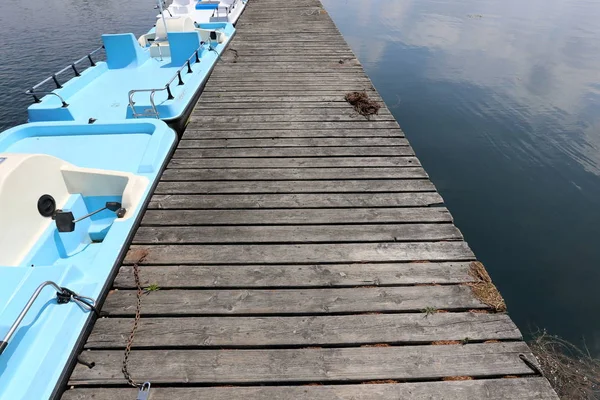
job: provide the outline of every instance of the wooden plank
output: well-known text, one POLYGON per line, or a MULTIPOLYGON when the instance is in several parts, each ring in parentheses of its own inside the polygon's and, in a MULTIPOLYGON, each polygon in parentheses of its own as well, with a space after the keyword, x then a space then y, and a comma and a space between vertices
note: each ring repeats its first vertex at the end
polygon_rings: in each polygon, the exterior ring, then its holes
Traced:
MULTIPOLYGON (((280 244, 291 243, 330 243, 353 242, 388 242, 461 240, 463 235, 451 224, 398 224, 368 225, 345 225, 265 226, 240 226, 251 222, 244 221, 234 226, 220 226, 216 227, 206 226, 160 226, 156 227, 144 226, 139 228, 133 242, 137 244, 150 244, 154 243, 169 244, 185 243, 190 244, 233 243, 243 244, 262 243, 280 244)), ((149 220, 151 224, 157 220, 168 224, 168 219, 160 220, 154 214, 149 220)), ((187 225, 194 222, 182 222, 187 225)), ((286 219, 283 223, 289 223, 286 219)))
POLYGON ((399 129, 368 129, 362 130, 358 129, 352 130, 309 130, 305 131, 301 130, 286 129, 278 130, 240 130, 228 131, 230 130, 201 131, 191 129, 187 129, 182 138, 187 139, 244 139, 261 138, 265 139, 280 138, 349 138, 372 137, 404 137, 404 133, 399 129))
POLYGON ((284 25, 281 27, 273 27, 273 24, 255 24, 248 26, 244 26, 237 28, 237 34, 248 34, 252 35, 257 33, 257 29, 260 29, 260 34, 271 35, 277 35, 304 34, 333 35, 337 34, 337 29, 332 26, 324 26, 321 24, 312 24, 308 22, 304 24, 284 25))
MULTIPOLYGON (((426 318, 423 309, 454 310, 461 311, 471 309, 487 309, 490 308, 475 298, 468 286, 445 286, 372 287, 307 289, 289 289, 267 290, 256 289, 234 290, 158 290, 145 295, 141 307, 144 317, 162 316, 208 315, 213 316, 238 315, 303 315, 387 312, 421 312, 421 317, 426 318)), ((135 314, 136 290, 118 290, 108 296, 102 310, 107 315, 115 317, 131 316, 135 314)))
MULTIPOLYGON (((349 66, 339 67, 337 63, 318 63, 314 62, 298 68, 298 63, 291 63, 287 64, 278 63, 277 65, 271 64, 258 65, 251 68, 246 65, 240 64, 225 64, 218 72, 212 72, 222 77, 231 76, 241 73, 257 74, 261 77, 265 77, 269 75, 274 80, 281 76, 288 74, 303 74, 307 76, 312 75, 314 80, 321 76, 337 76, 341 74, 349 77, 357 75, 364 76, 360 66, 349 66)), ((328 100, 337 96, 312 96, 314 101, 336 101, 336 99, 328 100)), ((282 96, 288 101, 295 102, 299 100, 298 96, 282 96)), ((265 96, 256 96, 256 99, 247 101, 260 101, 265 96)), ((305 98, 310 96, 308 96, 303 96, 302 101, 312 101, 305 98)), ((240 100, 248 97, 244 96, 238 96, 240 100)), ((370 95, 377 97, 374 91, 370 95)), ((201 98, 200 101, 206 101, 206 99, 201 98)))
POLYGON ((407 146, 385 147, 381 146, 377 147, 364 147, 307 147, 285 148, 229 148, 207 149, 194 149, 178 148, 174 154, 174 158, 200 158, 198 157, 213 158, 248 157, 324 157, 347 156, 414 156, 413 150, 407 146))
MULTIPOLYGON (((197 113, 198 110, 215 109, 213 108, 234 110, 241 109, 287 109, 294 108, 301 109, 306 108, 310 109, 316 106, 315 104, 307 102, 295 103, 271 101, 266 101, 259 103, 251 103, 237 102, 233 103, 211 102, 207 102, 197 103, 195 109, 197 113)), ((334 101, 336 102, 320 102, 316 103, 317 106, 327 108, 335 108, 347 110, 348 106, 347 102, 334 101)), ((191 117, 193 121, 193 116, 191 116, 191 117)))
MULTIPOLYGON (((312 41, 316 44, 324 44, 333 46, 336 45, 342 48, 348 48, 346 47, 341 47, 345 45, 342 38, 341 40, 337 38, 332 34, 327 34, 327 39, 321 40, 315 40, 320 35, 316 35, 313 33, 294 33, 282 32, 278 35, 249 32, 245 32, 244 35, 244 42, 261 41, 269 41, 269 43, 280 44, 290 46, 292 47, 298 44, 299 42, 312 41)), ((215 70, 216 72, 223 67, 221 65, 220 68, 215 70)), ((232 43, 235 45, 240 42, 232 43)))
POLYGON ((235 193, 240 194, 244 193, 259 194, 282 193, 341 193, 350 192, 354 193, 389 192, 426 192, 435 190, 433 184, 428 180, 409 179, 405 180, 390 180, 375 181, 348 180, 310 181, 225 181, 191 182, 184 184, 180 182, 159 182, 154 194, 216 194, 235 193))
MULTIPOLYGON (((140 278, 142 285, 156 284, 162 288, 243 288, 292 287, 335 287, 378 286, 425 284, 458 284, 472 281, 469 262, 448 262, 444 263, 399 263, 395 264, 385 263, 374 264, 364 263, 355 264, 303 265, 236 265, 204 266, 194 265, 140 266, 140 278)), ((122 266, 113 286, 123 289, 135 289, 132 266, 122 266)))
MULTIPOLYGON (((142 225, 166 225, 170 226, 183 225, 233 225, 237 226, 248 225, 289 225, 312 224, 358 224, 395 223, 399 224, 452 222, 452 218, 446 207, 416 208, 404 208, 352 208, 330 209, 287 209, 283 210, 273 209, 223 210, 147 210, 142 221, 142 225)), ((333 233, 338 232, 332 226, 330 234, 332 240, 336 238, 333 233)))
MULTIPOLYGON (((276 95, 268 96, 265 94, 256 95, 252 96, 248 95, 214 96, 207 96, 202 98, 201 103, 232 103, 241 102, 246 104, 268 102, 287 102, 298 103, 300 102, 311 103, 314 107, 315 103, 324 102, 341 102, 346 103, 344 97, 344 93, 334 93, 336 94, 325 95, 321 94, 317 95, 295 96, 288 96, 276 95)), ((390 122, 389 126, 396 126, 395 123, 390 122)), ((379 101, 378 97, 373 100, 379 101)))
POLYGON ((388 243, 350 244, 342 243, 333 245, 327 244, 265 245, 156 245, 132 246, 125 262, 136 262, 138 250, 143 249, 148 252, 145 263, 150 264, 226 264, 331 263, 358 262, 396 262, 419 261, 460 261, 473 260, 474 256, 465 242, 430 242, 425 243, 388 243))
MULTIPOLYGON (((156 384, 191 383, 210 383, 291 382, 349 382, 390 379, 402 380, 411 379, 438 379, 449 376, 473 376, 480 377, 506 375, 532 375, 532 370, 519 358, 519 354, 525 354, 533 359, 525 343, 498 343, 494 344, 473 344, 449 346, 419 346, 360 348, 257 350, 178 350, 132 351, 129 360, 130 370, 136 371, 138 375, 156 384)), ((81 356, 86 362, 95 362, 95 367, 91 369, 80 364, 76 366, 69 385, 110 384, 125 384, 121 370, 122 350, 106 351, 85 351, 81 356)))
MULTIPOLYGON (((534 378, 506 379, 485 379, 461 381, 417 382, 378 384, 289 386, 227 387, 189 387, 185 388, 167 387, 152 388, 152 400, 195 400, 202 399, 221 400, 242 399, 265 400, 354 400, 358 399, 367 400, 407 399, 418 400, 429 400, 433 399, 448 400, 480 399, 495 400, 517 399, 522 400, 558 400, 546 378, 534 378)), ((84 389, 79 388, 65 392, 62 400, 132 400, 137 394, 136 388, 84 389)))
MULTIPOLYGON (((468 313, 435 313, 424 318, 422 314, 384 314, 328 316, 276 317, 246 317, 232 318, 210 317, 172 318, 141 318, 133 348, 148 347, 233 347, 237 348, 279 346, 325 346, 379 344, 425 344, 436 341, 463 340, 468 337, 470 342, 493 340, 520 340, 522 336, 517 328, 507 315, 468 313)), ((105 318, 98 321, 85 346, 94 349, 124 348, 131 328, 131 318, 105 318)))
MULTIPOLYGON (((313 117, 335 116, 350 115, 356 116, 356 113, 352 107, 348 104, 344 109, 327 107, 323 108, 316 108, 312 107, 302 108, 265 109, 239 109, 234 112, 227 108, 227 106, 217 109, 204 109, 200 108, 195 110, 202 110, 193 114, 195 115, 228 116, 260 116, 264 115, 271 116, 304 116, 309 115, 313 117)), ((392 114, 387 109, 380 109, 377 115, 382 115, 391 116, 392 114)))
POLYGON ((168 168, 223 168, 227 169, 234 168, 249 168, 253 169, 260 168, 336 168, 347 167, 364 168, 369 167, 373 168, 388 167, 403 167, 420 166, 419 160, 415 157, 410 156, 394 157, 378 157, 332 157, 310 158, 215 158, 209 159, 205 158, 189 159, 172 159, 168 165, 168 168))
MULTIPOLYGON (((325 85, 334 84, 359 85, 372 85, 372 83, 366 75, 360 76, 333 75, 331 74, 316 73, 313 75, 298 74, 300 75, 291 74, 274 76, 262 74, 253 74, 249 76, 237 76, 235 80, 231 80, 231 76, 228 77, 224 75, 218 76, 212 74, 207 84, 227 86, 233 86, 237 83, 244 85, 251 85, 253 86, 267 84, 273 85, 278 83, 283 84, 301 84, 314 85, 321 84, 325 85)), ((321 51, 319 48, 315 51, 321 51)))
POLYGON ((270 42, 266 43, 262 42, 256 42, 244 40, 236 40, 241 37, 239 35, 234 42, 227 47, 238 50, 245 49, 249 51, 256 50, 265 50, 282 51, 287 52, 296 50, 302 52, 308 52, 312 50, 316 52, 334 51, 347 52, 354 54, 350 48, 345 44, 341 46, 337 43, 329 43, 321 41, 304 42, 301 47, 297 46, 290 46, 285 43, 280 43, 270 42))
POLYGON ((415 193, 373 193, 369 194, 359 193, 311 194, 268 194, 254 195, 250 194, 240 195, 154 195, 149 205, 149 209, 261 209, 278 208, 282 209, 291 208, 333 208, 380 207, 400 207, 441 205, 444 201, 439 194, 433 192, 415 193))
MULTIPOLYGON (((219 99, 246 97, 256 97, 260 96, 265 97, 295 96, 297 100, 303 101, 304 97, 335 97, 344 101, 347 90, 334 89, 330 90, 316 89, 311 89, 310 87, 287 89, 289 90, 278 90, 278 88, 271 86, 265 86, 254 91, 246 90, 239 91, 234 89, 228 90, 224 90, 217 92, 206 92, 204 99, 206 101, 211 101, 214 99, 219 99)), ((382 101, 374 91, 368 89, 360 88, 354 90, 366 91, 373 100, 381 102, 382 101)), ((376 121, 378 114, 370 116, 370 119, 376 121)), ((265 121, 269 121, 269 116, 265 115, 265 121)), ((336 101, 335 99, 330 101, 336 101)), ((299 115, 297 118, 301 118, 299 115)))
POLYGON ((285 180, 302 180, 361 179, 397 179, 428 178, 422 167, 370 168, 357 167, 331 168, 304 168, 294 169, 290 168, 278 169, 263 168, 259 169, 213 169, 209 168, 195 169, 188 168, 182 169, 171 168, 166 170, 161 177, 162 181, 227 181, 252 180, 256 181, 285 180))
MULTIPOLYGON (((333 82, 329 83, 325 82, 318 84, 312 81, 296 82, 286 82, 278 84, 275 82, 268 82, 261 84, 253 83, 242 84, 238 87, 226 85, 216 81, 209 86, 204 88, 205 92, 217 93, 238 92, 236 93, 255 92, 287 92, 307 91, 308 93, 319 92, 338 92, 344 95, 349 92, 369 90, 373 90, 373 86, 370 82, 354 83, 333 82)), ((388 115, 389 110, 385 109, 380 109, 381 113, 375 115, 388 115)), ((310 113, 308 113, 296 115, 305 115, 310 113)))
POLYGON ((404 138, 384 137, 386 138, 284 138, 252 139, 211 139, 193 140, 186 138, 180 141, 179 148, 233 148, 274 147, 345 147, 368 146, 408 146, 408 141, 404 138))
MULTIPOLYGON (((209 101, 215 98, 224 98, 232 96, 291 96, 295 95, 300 99, 309 96, 338 96, 344 99, 346 94, 349 90, 334 88, 328 90, 324 87, 290 87, 286 89, 280 88, 274 86, 264 86, 252 90, 247 88, 244 90, 238 90, 234 88, 223 88, 219 91, 214 91, 206 92, 205 100, 209 101)), ((370 97, 377 101, 382 101, 370 90, 363 87, 350 89, 353 91, 366 91, 370 97)), ((295 117, 298 121, 312 116, 308 115, 299 115, 295 117)), ((369 116, 369 119, 374 120, 381 119, 379 114, 369 116)), ((269 115, 265 115, 265 121, 269 121, 269 115)), ((391 118, 386 119, 391 120, 391 118)))
MULTIPOLYGON (((304 46, 300 47, 278 46, 271 46, 264 44, 255 45, 248 42, 240 41, 231 44, 226 50, 225 54, 221 57, 225 58, 237 51, 238 59, 239 61, 243 57, 266 53, 278 56, 301 54, 309 54, 320 55, 325 52, 315 52, 314 50, 315 46, 304 46)), ((330 46, 324 45, 320 47, 327 49, 327 53, 321 55, 339 55, 356 58, 351 49, 347 48, 342 48, 335 46, 330 46)))
POLYGON ((215 123, 210 126, 206 126, 195 120, 190 121, 190 129, 201 131, 207 130, 211 131, 218 130, 241 130, 245 131, 252 130, 276 130, 299 129, 305 130, 316 129, 322 130, 325 129, 339 130, 352 129, 398 129, 398 124, 394 121, 369 121, 365 119, 360 119, 350 122, 287 122, 265 123, 248 123, 241 126, 234 123, 215 123))
MULTIPOLYGON (((283 55, 273 54, 272 52, 265 55, 258 52, 253 55, 248 55, 244 56, 245 65, 252 65, 257 66, 266 65, 283 65, 288 66, 295 63, 305 63, 309 65, 316 63, 320 64, 325 63, 333 65, 343 63, 354 58, 353 54, 344 54, 346 55, 335 54, 327 55, 329 54, 320 55, 310 52, 299 53, 294 55, 283 55)), ((237 65, 240 61, 240 57, 236 58, 234 63, 232 58, 231 62, 225 56, 224 61, 229 64, 237 65)))

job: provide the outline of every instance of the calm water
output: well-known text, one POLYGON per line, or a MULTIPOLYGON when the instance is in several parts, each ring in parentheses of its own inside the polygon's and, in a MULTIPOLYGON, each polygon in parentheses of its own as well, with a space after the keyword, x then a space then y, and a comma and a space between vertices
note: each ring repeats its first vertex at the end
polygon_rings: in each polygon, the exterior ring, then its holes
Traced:
MULTIPOLYGON (((446 201, 464 235, 487 268, 506 299, 511 315, 525 334, 539 327, 579 343, 583 337, 594 354, 600 354, 600 320, 595 312, 600 309, 600 147, 600 3, 589 0, 451 0, 324 0, 324 3, 404 129, 416 151, 446 201)), ((122 1, 36 0, 24 3, 7 2, 0 16, 0 130, 25 121, 28 98, 20 92, 100 44, 100 33, 130 31, 137 35, 147 31, 154 21, 153 0, 140 0, 126 5, 127 14, 120 14, 122 1)))

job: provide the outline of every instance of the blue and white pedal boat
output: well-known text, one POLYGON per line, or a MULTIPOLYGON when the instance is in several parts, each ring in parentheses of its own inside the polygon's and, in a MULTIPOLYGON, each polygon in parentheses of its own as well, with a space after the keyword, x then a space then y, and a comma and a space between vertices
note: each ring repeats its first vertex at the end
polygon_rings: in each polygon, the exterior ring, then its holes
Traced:
POLYGON ((117 271, 159 176, 177 141, 176 133, 160 120, 145 119, 136 121, 84 123, 72 122, 31 123, 13 128, 0 135, 0 277, 0 399, 35 400, 53 398, 59 394, 94 315, 94 308, 102 302, 117 271))
POLYGON ((190 18, 180 17, 169 17, 160 22, 147 34, 137 40, 131 33, 102 35, 103 46, 29 89, 27 93, 33 96, 34 102, 28 109, 29 122, 50 121, 80 121, 88 123, 100 121, 132 119, 141 117, 160 118, 181 134, 210 73, 236 31, 232 24, 220 23, 194 24, 190 18), (96 61, 103 48, 106 54, 106 61, 96 61), (75 75, 67 81, 67 74, 75 75))
POLYGON ((247 4, 248 0, 174 0, 162 13, 165 17, 186 16, 192 18, 195 23, 218 22, 226 22, 235 24, 241 15, 247 4))

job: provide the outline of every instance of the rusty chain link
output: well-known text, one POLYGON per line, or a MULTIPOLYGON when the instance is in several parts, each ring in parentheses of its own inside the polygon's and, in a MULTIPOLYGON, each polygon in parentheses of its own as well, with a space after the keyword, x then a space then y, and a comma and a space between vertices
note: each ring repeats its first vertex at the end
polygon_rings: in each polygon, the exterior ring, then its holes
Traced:
POLYGON ((131 376, 128 369, 128 362, 132 344, 134 340, 141 314, 141 300, 143 292, 140 281, 139 274, 139 265, 145 258, 146 254, 143 254, 133 265, 133 273, 135 282, 137 289, 137 300, 136 311, 133 325, 126 346, 123 358, 122 367, 122 372, 128 384, 139 389, 141 387, 131 376))

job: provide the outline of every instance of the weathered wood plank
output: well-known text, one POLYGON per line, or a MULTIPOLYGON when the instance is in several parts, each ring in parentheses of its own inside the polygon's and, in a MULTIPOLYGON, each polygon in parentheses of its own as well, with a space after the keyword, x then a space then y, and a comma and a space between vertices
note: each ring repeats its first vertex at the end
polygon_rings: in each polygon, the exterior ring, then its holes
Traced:
POLYGON ((222 168, 226 169, 247 168, 336 168, 346 167, 365 168, 369 167, 373 168, 386 167, 409 167, 420 166, 419 160, 415 157, 410 156, 392 157, 331 157, 309 158, 215 158, 209 159, 205 158, 189 159, 172 159, 168 165, 168 168, 222 168))
MULTIPOLYGON (((202 399, 221 400, 242 399, 265 400, 354 400, 358 399, 367 400, 409 399, 414 400, 453 400, 476 399, 499 400, 515 399, 524 400, 559 400, 545 378, 522 378, 518 379, 487 379, 460 381, 420 382, 395 383, 381 384, 286 386, 230 387, 161 388, 163 387, 152 388, 152 400, 195 400, 202 399)), ((104 389, 78 389, 65 392, 62 400, 130 400, 136 396, 137 392, 136 388, 104 389)))
MULTIPOLYGON (((237 57, 245 57, 245 61, 250 60, 257 63, 272 62, 302 62, 307 59, 312 60, 324 61, 339 60, 349 56, 352 57, 351 53, 334 53, 330 56, 312 56, 309 54, 315 51, 313 50, 286 55, 279 54, 279 50, 254 50, 251 55, 241 55, 237 57)), ((355 80, 353 82, 345 85, 329 85, 325 84, 320 87, 327 91, 329 87, 338 86, 337 88, 348 91, 359 90, 373 90, 373 86, 367 81, 359 82, 355 80), (361 85, 362 82, 366 84, 361 85)), ((214 89, 225 88, 233 88, 233 85, 217 85, 216 80, 210 84, 210 92, 221 91, 214 89)), ((250 86, 259 89, 262 87, 255 84, 250 86)), ((296 85, 290 85, 292 89, 296 89, 296 85)), ((281 90, 287 90, 288 88, 282 86, 281 90)), ((319 87, 317 84, 308 86, 319 87)), ((326 53, 331 53, 328 49, 326 53)))
POLYGON ((190 182, 183 184, 179 182, 159 182, 155 194, 209 194, 244 193, 259 194, 282 193, 342 193, 346 192, 359 193, 376 192, 380 193, 389 192, 426 192, 435 190, 433 184, 428 180, 409 179, 405 180, 390 180, 368 181, 361 180, 297 181, 224 181, 190 182))
MULTIPOLYGON (((280 55, 272 50, 270 51, 258 51, 251 55, 245 55, 243 60, 247 65, 251 63, 256 66, 265 65, 272 65, 282 64, 287 66, 293 63, 305 63, 309 64, 316 63, 337 63, 355 57, 350 53, 342 54, 320 55, 316 55, 311 51, 300 52, 297 54, 291 55, 280 55)), ((240 56, 236 59, 228 60, 227 56, 223 58, 227 62, 235 64, 240 63, 240 56)))
POLYGON ((239 41, 228 46, 222 58, 229 61, 228 57, 232 57, 236 51, 238 57, 237 61, 240 61, 241 57, 250 57, 255 56, 258 54, 267 54, 275 56, 284 56, 300 54, 312 55, 317 56, 321 55, 326 56, 333 56, 338 55, 350 58, 356 58, 351 49, 325 45, 321 46, 328 51, 324 52, 315 52, 314 50, 315 46, 290 47, 288 46, 274 46, 270 47, 266 44, 258 45, 253 45, 247 42, 239 41))
POLYGON ((337 130, 354 129, 398 129, 399 127, 395 121, 371 121, 364 119, 357 119, 351 122, 284 122, 262 123, 248 123, 241 126, 234 123, 214 123, 209 126, 204 125, 200 122, 193 119, 190 123, 189 128, 196 131, 232 130, 241 130, 245 131, 254 130, 276 130, 299 129, 305 130, 316 129, 320 130, 327 129, 337 130))
MULTIPOLYGON (((491 340, 518 340, 522 338, 520 332, 507 315, 499 314, 465 313, 436 313, 423 318, 423 314, 381 314, 361 315, 282 317, 246 317, 232 318, 210 317, 172 318, 141 318, 133 347, 212 347, 301 346, 362 345, 367 344, 425 344, 436 341, 453 340, 461 341, 468 337, 471 342, 491 340)), ((131 328, 131 318, 105 318, 98 321, 85 346, 93 349, 124 348, 131 328)))
MULTIPOLYGON (((474 344, 447 346, 415 346, 393 347, 273 350, 182 350, 132 351, 129 360, 130 368, 145 380, 158 384, 187 383, 311 382, 354 382, 358 380, 407 379, 437 379, 449 376, 473 376, 477 377, 532 374, 532 370, 519 358, 519 353, 533 357, 524 343, 497 343, 493 344, 474 344)), ((87 362, 95 362, 95 367, 91 369, 78 363, 70 380, 69 385, 102 384, 125 384, 121 370, 122 352, 118 350, 105 351, 86 351, 80 356, 87 362)))
MULTIPOLYGON (((253 90, 248 89, 242 90, 237 90, 233 88, 228 89, 224 88, 219 91, 213 91, 207 92, 205 99, 210 101, 214 98, 222 98, 230 96, 280 96, 295 95, 299 98, 309 96, 340 96, 343 98, 349 90, 335 88, 327 90, 325 87, 318 88, 314 87, 290 87, 286 89, 280 88, 273 86, 264 86, 253 90)), ((387 115, 382 113, 369 116, 369 118, 355 114, 355 119, 359 118, 373 120, 393 120, 387 115)), ((316 117, 307 114, 294 116, 293 120, 303 121, 310 118, 314 121, 316 117)), ((275 121, 274 116, 265 115, 264 121, 275 121)), ((369 89, 366 89, 369 96, 380 102, 369 89)), ((355 88, 350 91, 364 91, 366 88, 355 88)), ((328 120, 324 116, 317 120, 328 120)), ((241 118, 242 122, 247 118, 241 118)))
POLYGON ((149 205, 149 209, 261 209, 278 208, 282 209, 291 208, 345 208, 368 207, 400 207, 441 205, 444 201, 439 194, 432 192, 414 193, 376 193, 366 194, 362 193, 310 194, 270 194, 254 195, 250 194, 244 195, 154 195, 149 205))
POLYGON ((279 138, 257 139, 212 139, 194 140, 186 138, 180 141, 179 148, 233 148, 274 147, 345 147, 368 146, 409 146, 408 141, 404 138, 390 137, 378 138, 373 138, 279 138))
MULTIPOLYGON (((315 103, 305 102, 297 103, 270 101, 264 101, 260 103, 250 103, 238 102, 232 103, 210 102, 198 102, 195 108, 196 112, 200 110, 215 109, 213 108, 234 110, 243 109, 288 109, 292 108, 303 109, 310 109, 315 107, 315 103)), ((348 103, 346 102, 334 101, 336 102, 320 102, 316 103, 317 106, 327 108, 335 108, 347 110, 348 108, 348 103)))
MULTIPOLYGON (((248 225, 289 225, 312 224, 358 224, 395 223, 399 224, 452 222, 452 218, 446 207, 416 208, 404 208, 351 208, 329 209, 287 209, 283 210, 273 209, 223 210, 147 210, 142 221, 142 225, 165 225, 169 226, 184 225, 233 225, 237 226, 248 225)), ((335 228, 331 227, 331 240, 335 239, 335 228)))
MULTIPOLYGON (((294 46, 292 47, 283 45, 276 46, 269 43, 251 43, 253 42, 243 40, 242 35, 239 35, 234 43, 231 43, 225 51, 226 56, 231 54, 233 49, 237 51, 239 56, 248 55, 252 55, 254 51, 274 49, 273 53, 279 55, 290 54, 294 54, 294 52, 302 52, 309 53, 310 48, 321 47, 331 49, 331 54, 343 54, 354 55, 353 51, 347 46, 328 45, 321 42, 313 43, 303 43, 302 46, 294 46), (240 38, 242 38, 242 40, 236 40, 240 38)), ((270 21, 266 19, 263 21, 267 22, 270 21)), ((271 24, 274 21, 270 20, 271 24)))
POLYGON ((297 75, 291 74, 274 76, 261 74, 259 75, 253 74, 249 76, 238 76, 233 82, 231 77, 211 75, 210 79, 207 84, 217 85, 225 87, 229 86, 233 86, 237 83, 244 85, 256 86, 265 85, 276 85, 277 83, 291 85, 305 84, 308 85, 316 85, 321 84, 325 85, 336 84, 353 85, 368 86, 373 84, 366 75, 362 76, 338 76, 330 74, 321 74, 317 73, 313 75, 297 75))
POLYGON ((324 157, 347 156, 414 156, 413 150, 407 146, 385 147, 381 146, 377 147, 305 147, 283 148, 228 148, 206 149, 194 149, 178 148, 174 154, 174 158, 197 158, 201 157, 210 158, 253 157, 261 158, 264 157, 324 157))
MULTIPOLYGON (((190 244, 233 243, 243 244, 262 243, 280 244, 291 243, 330 243, 353 242, 388 242, 461 240, 463 235, 451 224, 406 224, 360 225, 346 225, 262 226, 242 226, 251 222, 244 220, 240 223, 230 222, 236 226, 220 226, 216 227, 208 226, 143 226, 139 228, 133 242, 137 244, 150 244, 154 243, 169 244, 185 243, 190 244)), ((148 220, 150 224, 155 223, 162 223, 169 224, 168 217, 152 215, 148 220)), ((192 225, 195 221, 185 222, 178 218, 176 224, 192 225)), ((199 223, 207 225, 219 221, 214 219, 207 219, 208 222, 203 221, 199 223)), ((288 224, 290 220, 285 220, 280 223, 288 224)), ((260 224, 267 224, 269 221, 261 221, 260 224)))
POLYGON ((428 176, 422 167, 380 168, 366 168, 358 167, 336 168, 304 168, 294 169, 290 168, 278 169, 270 168, 250 169, 213 169, 209 168, 195 169, 187 168, 183 169, 171 168, 166 170, 161 177, 162 181, 237 181, 252 180, 256 181, 287 180, 299 180, 364 179, 396 179, 427 178, 428 176))
MULTIPOLYGON (((356 86, 350 87, 328 86, 324 84, 320 86, 310 85, 289 84, 284 86, 277 86, 276 82, 256 87, 252 87, 246 86, 238 89, 231 87, 220 87, 216 90, 207 91, 206 101, 212 100, 212 98, 221 98, 234 95, 239 96, 297 96, 301 97, 310 96, 339 96, 343 99, 348 92, 360 91, 358 92, 366 91, 372 99, 381 102, 382 100, 376 97, 366 85, 356 86)), ((387 120, 391 120, 390 115, 385 111, 367 117, 354 113, 354 119, 387 120)), ((289 118, 292 119, 302 121, 312 117, 312 120, 326 120, 335 116, 320 115, 318 119, 307 112, 306 114, 299 114, 289 118)), ((265 115, 268 122, 270 115, 265 115)), ((351 111, 352 109, 348 107, 345 111, 351 111)), ((346 117, 346 114, 342 114, 341 117, 346 117)))
POLYGON ((400 129, 396 129, 334 130, 304 130, 294 129, 272 130, 236 130, 232 131, 226 130, 216 130, 212 131, 187 129, 182 138, 186 139, 248 139, 261 138, 265 139, 280 138, 350 138, 387 137, 404 137, 404 133, 400 129))
MULTIPOLYGON (((201 103, 231 103, 242 102, 246 104, 268 102, 289 102, 298 103, 302 102, 311 103, 314 107, 315 103, 324 102, 342 102, 347 104, 343 93, 334 93, 336 94, 325 95, 321 94, 317 95, 295 96, 268 95, 264 94, 249 96, 251 95, 211 96, 202 97, 201 103)), ((396 126, 395 123, 390 122, 389 126, 396 126)), ((379 101, 380 99, 374 97, 374 100, 379 101)), ((358 118, 357 121, 361 121, 358 118)))
MULTIPOLYGON (((266 67, 268 64, 260 65, 254 68, 250 69, 242 64, 222 64, 229 68, 224 67, 218 71, 212 72, 221 77, 233 76, 241 73, 256 74, 260 77, 264 78, 270 75, 271 79, 275 80, 280 76, 292 74, 311 76, 316 80, 321 76, 327 75, 331 77, 340 75, 355 76, 365 76, 360 66, 347 66, 343 68, 336 67, 334 62, 329 66, 312 63, 301 68, 297 67, 281 65, 276 66, 266 67)), ((327 98, 340 97, 338 96, 313 96, 315 101, 328 101, 327 98)), ((283 96, 291 101, 298 101, 298 96, 283 96)), ((240 101, 247 96, 239 96, 240 101)), ((310 101, 304 97, 302 101, 310 101)), ((372 96, 378 96, 373 91, 372 96)), ((259 101, 262 96, 253 101, 259 101)), ((201 98, 200 101, 208 101, 201 98)), ((338 101, 335 99, 329 101, 338 101)))
MULTIPOLYGON (((308 34, 323 35, 333 35, 337 33, 337 29, 333 27, 311 24, 307 22, 306 24, 287 25, 284 23, 282 27, 273 27, 272 24, 265 24, 246 26, 237 28, 237 34, 255 34, 257 29, 261 29, 261 34, 274 35, 308 34)), ((277 21, 280 23, 283 21, 277 21)))
MULTIPOLYGON (((303 108, 290 108, 268 109, 236 109, 236 111, 231 111, 226 105, 222 108, 215 109, 197 108, 195 110, 200 112, 196 112, 192 115, 209 116, 260 116, 264 115, 271 116, 283 116, 304 117, 309 116, 315 118, 319 118, 331 116, 344 116, 351 115, 358 119, 357 115, 354 109, 349 105, 343 109, 326 107, 322 108, 315 108, 311 107, 303 108)), ((377 115, 382 116, 392 116, 388 109, 380 109, 377 115)))
MULTIPOLYGON (((305 265, 235 265, 205 266, 192 265, 140 266, 141 271, 139 275, 142 285, 156 284, 163 288, 243 288, 294 287, 332 287, 379 286, 425 284, 458 284, 472 281, 469 262, 447 262, 445 263, 401 263, 395 264, 383 263, 375 264, 363 263, 353 264, 305 265)), ((121 266, 114 284, 116 288, 136 289, 131 266, 121 266)))
MULTIPOLYGON (((354 120, 366 117, 361 116, 359 117, 353 107, 349 103, 346 107, 310 107, 299 108, 255 109, 251 108, 245 109, 238 109, 234 112, 225 105, 221 108, 215 109, 210 109, 199 107, 193 115, 198 116, 233 116, 234 113, 237 116, 274 116, 305 117, 322 118, 332 116, 346 116, 350 115, 355 117, 354 120)), ((391 112, 386 109, 380 109, 375 116, 392 116, 391 112)), ((297 86, 304 86, 300 82, 297 86)), ((272 84, 273 88, 278 85, 272 84)))
MULTIPOLYGON (((468 286, 451 285, 447 286, 369 287, 341 288, 263 290, 259 289, 231 290, 160 290, 151 292, 142 300, 141 313, 146 317, 155 316, 216 315, 287 315, 389 312, 421 312, 425 309, 451 310, 488 309, 489 307, 475 298, 468 286)), ((135 314, 136 290, 118 290, 108 296, 103 307, 103 312, 110 316, 131 316, 135 314)), ((422 313, 421 317, 426 318, 426 314, 422 313)))
POLYGON ((231 264, 326 263, 363 262, 391 262, 424 261, 465 261, 474 259, 473 254, 465 242, 429 242, 427 243, 386 243, 352 244, 342 243, 333 245, 327 244, 265 245, 136 245, 132 247, 126 258, 126 262, 135 262, 139 253, 135 250, 143 249, 149 253, 144 262, 148 264, 231 264))

